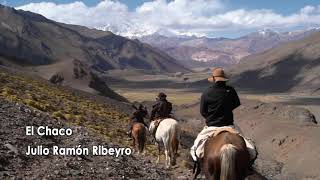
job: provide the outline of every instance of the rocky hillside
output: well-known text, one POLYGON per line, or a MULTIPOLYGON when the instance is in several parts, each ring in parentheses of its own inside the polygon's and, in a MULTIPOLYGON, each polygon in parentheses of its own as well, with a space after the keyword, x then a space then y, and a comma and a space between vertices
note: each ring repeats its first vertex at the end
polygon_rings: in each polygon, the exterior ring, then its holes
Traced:
POLYGON ((236 86, 246 90, 260 92, 298 92, 312 94, 319 94, 320 74, 320 33, 316 33, 301 40, 290 42, 257 55, 250 56, 244 59, 237 65, 231 68, 230 72, 233 74, 232 83, 236 86))
POLYGON ((116 157, 114 156, 85 156, 81 155, 77 156, 56 156, 52 155, 46 156, 26 156, 27 146, 35 147, 41 145, 45 147, 59 146, 60 147, 76 147, 79 145, 89 148, 93 146, 102 145, 106 147, 114 147, 123 148, 124 146, 118 145, 108 140, 102 135, 93 131, 89 128, 71 123, 67 121, 62 121, 52 117, 48 114, 22 104, 18 104, 7 101, 0 97, 1 126, 0 140, 0 179, 68 179, 72 178, 83 179, 139 179, 147 177, 150 179, 163 179, 168 178, 168 173, 162 169, 158 168, 149 161, 132 155, 116 157), (71 128, 74 135, 65 137, 59 136, 26 136, 25 131, 25 127, 31 125, 37 127, 43 125, 53 128, 71 128))
POLYGON ((166 52, 173 57, 184 62, 190 67, 201 66, 205 67, 210 66, 229 66, 238 63, 240 59, 249 55, 259 53, 281 44, 281 43, 304 38, 315 32, 319 31, 317 28, 304 31, 286 32, 282 33, 269 30, 264 30, 248 34, 248 35, 236 39, 220 38, 194 37, 167 37, 159 34, 155 34, 139 38, 140 40, 160 49, 166 52))
POLYGON ((316 140, 319 135, 320 126, 316 122, 314 116, 307 110, 303 108, 297 108, 293 106, 289 106, 276 103, 263 103, 255 101, 242 101, 243 106, 240 106, 235 112, 237 123, 241 128, 244 134, 255 141, 259 151, 260 152, 259 157, 255 164, 256 169, 268 179, 280 180, 284 179, 297 180, 305 179, 316 180, 320 178, 320 170, 317 165, 319 160, 320 160, 318 154, 320 145, 318 141, 316 140))
MULTIPOLYGON (((127 138, 126 132, 130 114, 133 110, 130 104, 117 101, 110 98, 104 97, 65 87, 54 85, 40 78, 26 74, 13 73, 5 69, 1 68, 0 75, 0 115, 1 119, 0 138, 0 179, 24 178, 31 179, 40 179, 45 178, 52 179, 56 179, 76 177, 82 179, 94 178, 99 179, 117 179, 121 178, 128 179, 138 179, 149 177, 152 179, 163 179, 168 178, 170 172, 164 170, 156 166, 147 158, 136 157, 135 155, 119 157, 107 156, 26 156, 27 146, 34 146, 43 145, 43 147, 51 147, 56 144, 62 147, 73 147, 80 144, 84 147, 90 147, 93 145, 101 145, 109 147, 131 147, 131 142, 127 138), (72 136, 26 136, 25 127, 27 125, 36 127, 43 126, 48 126, 54 128, 70 128, 74 131, 72 136)), ((149 144, 146 148, 147 154, 152 157, 157 151, 155 147, 149 144)))

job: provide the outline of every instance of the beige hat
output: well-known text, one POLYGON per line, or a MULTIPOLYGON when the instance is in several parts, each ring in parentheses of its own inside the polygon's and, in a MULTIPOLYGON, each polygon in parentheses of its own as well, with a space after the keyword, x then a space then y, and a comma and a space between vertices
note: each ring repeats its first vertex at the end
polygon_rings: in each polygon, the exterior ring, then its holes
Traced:
POLYGON ((209 77, 208 80, 209 82, 222 81, 227 81, 230 79, 226 78, 226 77, 223 69, 221 68, 215 68, 212 72, 212 77, 209 77))

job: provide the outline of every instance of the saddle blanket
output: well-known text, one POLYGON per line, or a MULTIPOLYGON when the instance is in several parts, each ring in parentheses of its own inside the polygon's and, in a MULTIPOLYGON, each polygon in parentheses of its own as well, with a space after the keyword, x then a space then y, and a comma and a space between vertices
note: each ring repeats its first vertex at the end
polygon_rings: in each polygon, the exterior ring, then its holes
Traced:
POLYGON ((252 160, 256 158, 257 154, 257 152, 254 143, 248 139, 242 136, 239 129, 235 126, 230 126, 214 127, 210 126, 212 127, 205 126, 201 132, 200 132, 195 140, 194 144, 191 148, 190 153, 194 161, 197 161, 198 158, 202 158, 204 154, 204 146, 207 139, 212 136, 216 136, 217 135, 223 131, 227 131, 233 133, 238 134, 244 138, 244 139, 250 155, 250 159, 252 160))

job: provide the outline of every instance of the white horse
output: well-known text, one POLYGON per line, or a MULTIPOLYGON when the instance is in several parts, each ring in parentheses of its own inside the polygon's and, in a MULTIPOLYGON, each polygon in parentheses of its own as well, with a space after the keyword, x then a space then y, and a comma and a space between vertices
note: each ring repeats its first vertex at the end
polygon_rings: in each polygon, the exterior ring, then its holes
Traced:
POLYGON ((149 128, 149 132, 154 135, 155 135, 156 145, 158 145, 158 154, 157 163, 159 163, 160 159, 160 145, 161 141, 163 142, 165 155, 166 159, 165 166, 166 164, 166 168, 168 168, 172 165, 175 165, 178 148, 180 140, 180 128, 177 121, 171 118, 167 118, 162 120, 157 129, 156 126, 155 121, 151 121, 149 128))

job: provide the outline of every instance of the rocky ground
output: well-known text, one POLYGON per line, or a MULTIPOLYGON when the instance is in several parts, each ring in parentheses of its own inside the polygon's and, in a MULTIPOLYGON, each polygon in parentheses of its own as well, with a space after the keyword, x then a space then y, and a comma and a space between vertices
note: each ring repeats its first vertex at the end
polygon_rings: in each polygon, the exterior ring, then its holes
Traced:
POLYGON ((320 169, 318 165, 320 158, 319 154, 320 150, 320 142, 317 140, 320 135, 320 127, 317 123, 313 114, 308 110, 294 106, 290 106, 277 103, 263 103, 255 101, 247 101, 243 100, 244 106, 241 106, 235 113, 237 119, 237 123, 242 129, 245 135, 254 139, 259 150, 260 156, 256 163, 256 168, 269 179, 288 179, 292 180, 311 179, 320 179, 320 169))
POLYGON ((70 125, 61 121, 51 118, 47 114, 23 105, 9 102, 0 98, 0 119, 1 123, 0 134, 0 179, 68 179, 72 178, 81 179, 165 179, 169 177, 168 173, 155 165, 149 160, 134 155, 128 156, 123 156, 118 158, 111 156, 55 156, 51 155, 47 156, 29 156, 25 155, 27 145, 35 146, 40 145, 47 147, 55 145, 62 147, 73 147, 79 145, 83 147, 89 147, 93 145, 102 145, 112 147, 119 147, 111 143, 105 139, 100 135, 80 126, 70 125), (57 128, 70 127, 73 131, 73 135, 68 137, 63 136, 25 136, 25 126, 29 125, 37 126, 45 125, 57 128))

